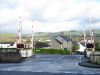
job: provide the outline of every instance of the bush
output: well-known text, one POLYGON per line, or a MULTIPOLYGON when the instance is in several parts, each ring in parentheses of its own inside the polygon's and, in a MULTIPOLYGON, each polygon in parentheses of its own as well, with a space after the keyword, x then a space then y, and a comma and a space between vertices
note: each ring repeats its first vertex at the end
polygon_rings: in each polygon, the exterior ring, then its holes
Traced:
POLYGON ((40 48, 36 48, 35 51, 36 54, 59 54, 66 55, 67 53, 67 55, 71 53, 67 50, 54 49, 46 49, 40 48))

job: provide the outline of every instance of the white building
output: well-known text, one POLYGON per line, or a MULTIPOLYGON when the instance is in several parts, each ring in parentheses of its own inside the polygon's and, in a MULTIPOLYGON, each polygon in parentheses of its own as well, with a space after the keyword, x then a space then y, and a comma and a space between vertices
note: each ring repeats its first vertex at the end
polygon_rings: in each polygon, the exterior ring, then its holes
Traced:
POLYGON ((76 51, 83 52, 84 52, 85 48, 85 46, 78 42, 79 46, 79 49, 76 51))
POLYGON ((4 42, 0 43, 0 48, 16 48, 16 43, 14 42, 4 42))

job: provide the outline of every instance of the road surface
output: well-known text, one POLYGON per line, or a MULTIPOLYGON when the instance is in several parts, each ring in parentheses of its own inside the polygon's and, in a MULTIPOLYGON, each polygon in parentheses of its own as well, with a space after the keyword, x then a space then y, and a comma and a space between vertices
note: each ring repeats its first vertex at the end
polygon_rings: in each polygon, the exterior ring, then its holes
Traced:
POLYGON ((78 65, 79 61, 80 61, 84 58, 83 57, 82 55, 36 55, 36 57, 31 59, 32 60, 28 60, 21 63, 7 63, 3 64, 5 63, 0 64, 0 75, 23 75, 21 74, 26 75, 69 75, 67 74, 72 75, 76 75, 85 74, 89 74, 91 75, 96 74, 100 75, 100 69, 94 68, 83 67, 78 65))

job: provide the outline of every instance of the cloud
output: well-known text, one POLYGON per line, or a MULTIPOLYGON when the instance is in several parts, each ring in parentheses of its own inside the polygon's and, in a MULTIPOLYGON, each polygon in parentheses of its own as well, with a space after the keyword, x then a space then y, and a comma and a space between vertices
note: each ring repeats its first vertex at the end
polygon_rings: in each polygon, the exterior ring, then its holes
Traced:
POLYGON ((54 32, 68 30, 77 30, 82 29, 82 28, 84 24, 88 26, 89 28, 89 20, 91 16, 95 19, 94 20, 93 24, 94 28, 100 28, 99 22, 100 20, 100 14, 99 16, 100 11, 99 6, 100 8, 100 2, 97 0, 65 0, 1 0, 0 3, 0 32, 17 32, 19 25, 19 21, 20 23, 19 17, 22 16, 24 20, 23 25, 23 31, 29 33, 27 32, 31 32, 31 27, 34 23, 35 21, 35 31, 38 32, 54 32), (11 28, 14 27, 15 29, 11 28))
POLYGON ((98 22, 94 24, 95 28, 100 29, 100 22, 98 22))
MULTIPOLYGON (((41 31, 46 32, 53 32, 64 31, 73 30, 77 30, 77 28, 80 28, 80 25, 78 25, 79 21, 72 21, 68 22, 37 22, 37 26, 36 24, 37 28, 36 26, 37 31, 36 29, 37 32, 41 31)), ((35 26, 35 25, 34 24, 34 26, 35 26)))
POLYGON ((57 2, 57 0, 51 4, 47 9, 44 14, 44 18, 50 20, 51 18, 54 22, 56 18, 57 21, 63 21, 72 19, 76 17, 80 17, 80 14, 81 16, 84 12, 86 7, 86 5, 81 4, 83 3, 73 3, 76 1, 74 0, 71 1, 71 0, 68 2, 66 0, 62 2, 63 1, 59 0, 57 2))

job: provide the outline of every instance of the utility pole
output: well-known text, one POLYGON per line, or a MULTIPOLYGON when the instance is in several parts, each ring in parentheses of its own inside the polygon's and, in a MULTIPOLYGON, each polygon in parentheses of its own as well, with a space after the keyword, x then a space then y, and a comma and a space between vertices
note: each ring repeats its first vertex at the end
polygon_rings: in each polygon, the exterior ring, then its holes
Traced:
POLYGON ((72 52, 72 46, 71 41, 72 43, 71 36, 71 30, 70 33, 70 47, 69 45, 70 49, 70 55, 72 52))
POLYGON ((22 21, 23 23, 22 17, 18 17, 20 18, 20 28, 19 31, 20 31, 19 35, 20 33, 19 38, 20 42, 19 42, 21 45, 22 41, 22 21))
POLYGON ((35 33, 33 28, 33 24, 32 27, 32 48, 34 55, 35 53, 35 33))
POLYGON ((33 24, 32 27, 32 51, 33 49, 33 38, 34 40, 33 36, 34 38, 33 29, 33 24))
POLYGON ((84 36, 84 40, 85 46, 86 48, 86 35, 85 28, 85 24, 83 28, 84 29, 83 32, 84 36))
POLYGON ((90 19, 90 32, 91 42, 93 45, 93 53, 95 50, 95 46, 94 37, 94 33, 92 28, 93 18, 92 16, 90 19))
POLYGON ((34 55, 35 53, 35 34, 34 32, 33 43, 34 49, 33 47, 34 51, 34 55))
POLYGON ((93 17, 91 17, 90 20, 90 31, 91 43, 94 43, 94 34, 92 25, 93 21, 93 17))

